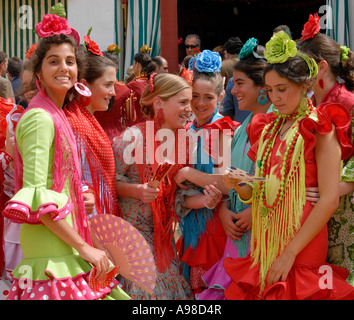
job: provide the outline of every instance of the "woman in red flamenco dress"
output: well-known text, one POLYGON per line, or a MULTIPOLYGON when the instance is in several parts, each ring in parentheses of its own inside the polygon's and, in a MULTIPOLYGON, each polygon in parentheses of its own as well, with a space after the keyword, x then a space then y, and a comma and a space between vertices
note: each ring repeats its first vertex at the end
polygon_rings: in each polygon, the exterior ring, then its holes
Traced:
POLYGON ((233 259, 227 258, 224 263, 225 269, 233 281, 225 291, 225 297, 229 300, 243 299, 248 300, 262 299, 283 300, 354 299, 354 288, 345 282, 349 270, 326 263, 328 244, 327 223, 338 206, 339 194, 340 162, 353 154, 353 147, 350 139, 351 119, 348 110, 341 105, 329 104, 322 105, 316 110, 305 96, 317 74, 317 65, 315 61, 297 50, 296 45, 283 31, 272 37, 266 46, 265 56, 268 62, 265 72, 265 81, 269 96, 274 106, 273 114, 261 114, 253 119, 248 129, 252 147, 248 155, 256 162, 256 175, 266 179, 264 181, 240 187, 226 175, 224 182, 232 185, 242 198, 252 202, 253 213, 251 251, 247 257, 233 259), (319 187, 321 197, 315 206, 306 199, 305 187, 319 187))

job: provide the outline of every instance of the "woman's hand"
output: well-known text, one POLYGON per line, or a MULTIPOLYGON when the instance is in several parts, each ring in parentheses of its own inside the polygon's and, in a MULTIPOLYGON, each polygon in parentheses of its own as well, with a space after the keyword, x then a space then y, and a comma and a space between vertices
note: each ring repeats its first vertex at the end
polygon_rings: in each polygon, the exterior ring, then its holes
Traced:
POLYGON ((311 202, 312 205, 316 205, 320 197, 319 191, 318 187, 314 187, 312 188, 308 187, 307 189, 306 187, 306 200, 311 202))
POLYGON ((109 272, 110 263, 106 253, 105 251, 98 249, 95 248, 88 245, 84 245, 78 252, 79 254, 82 258, 91 263, 96 267, 97 271, 97 280, 102 279, 105 274, 109 272))
POLYGON ((205 198, 204 203, 207 208, 211 209, 215 208, 222 198, 222 192, 217 188, 216 187, 217 183, 213 183, 215 184, 207 185, 203 191, 205 198))
POLYGON ((292 267, 293 264, 296 256, 289 251, 285 249, 284 250, 281 255, 277 258, 271 266, 268 272, 267 277, 267 282, 270 286, 280 281, 286 281, 289 272, 292 267))
POLYGON ((83 195, 85 206, 87 216, 88 215, 92 214, 94 210, 95 205, 95 201, 94 194, 91 192, 84 192, 83 195))
POLYGON ((157 197, 160 190, 157 188, 155 188, 149 187, 148 183, 143 183, 145 184, 141 184, 137 185, 137 198, 141 200, 142 202, 146 203, 150 203, 154 201, 157 197))
POLYGON ((226 187, 230 189, 235 189, 241 181, 242 180, 232 178, 232 177, 231 173, 228 172, 222 175, 222 180, 225 186, 226 187))
POLYGON ((182 167, 177 173, 174 178, 176 183, 178 187, 185 190, 189 188, 188 187, 182 183, 187 180, 187 175, 189 167, 182 167))
POLYGON ((236 226, 245 231, 248 231, 252 229, 252 207, 248 207, 250 208, 247 208, 238 214, 235 217, 237 221, 235 224, 236 226))
POLYGON ((236 220, 238 215, 234 212, 227 208, 228 204, 229 203, 223 203, 219 211, 219 217, 224 228, 226 235, 230 238, 234 240, 241 240, 241 238, 245 233, 246 232, 235 224, 235 220, 236 220))

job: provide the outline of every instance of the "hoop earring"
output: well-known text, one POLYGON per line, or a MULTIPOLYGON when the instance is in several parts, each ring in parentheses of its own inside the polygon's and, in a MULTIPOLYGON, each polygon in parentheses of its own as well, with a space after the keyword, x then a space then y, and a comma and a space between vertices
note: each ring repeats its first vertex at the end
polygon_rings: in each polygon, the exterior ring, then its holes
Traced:
POLYGON ((89 88, 82 83, 80 82, 75 82, 74 85, 75 90, 80 94, 83 96, 88 97, 90 97, 92 94, 89 88), (81 89, 80 87, 81 85, 81 89))
POLYGON ((263 89, 261 89, 260 92, 259 97, 258 95, 257 102, 258 104, 263 106, 264 105, 268 102, 268 98, 266 94, 265 95, 263 89))

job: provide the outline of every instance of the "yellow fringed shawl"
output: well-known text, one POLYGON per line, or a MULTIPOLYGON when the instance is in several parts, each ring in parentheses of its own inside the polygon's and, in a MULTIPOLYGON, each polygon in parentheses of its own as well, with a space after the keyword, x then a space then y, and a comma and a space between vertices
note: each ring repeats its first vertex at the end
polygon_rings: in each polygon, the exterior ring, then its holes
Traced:
MULTIPOLYGON (((300 228, 303 211, 303 207, 306 201, 305 186, 305 171, 304 148, 304 141, 301 135, 299 135, 293 152, 289 174, 285 177, 284 196, 280 202, 265 215, 262 211, 263 201, 260 195, 260 187, 258 182, 254 184, 252 208, 252 225, 251 256, 253 260, 252 267, 260 262, 260 285, 261 291, 263 291, 268 270, 287 245, 294 237, 296 233, 300 228)), ((265 190, 266 199, 268 205, 274 204, 280 185, 281 181, 277 179, 275 172, 275 167, 276 163, 270 163, 271 168, 270 173, 266 175, 265 190)), ((267 139, 264 140, 265 133, 268 132, 270 125, 265 127, 262 133, 257 154, 257 164, 261 162, 267 143, 267 139)), ((295 121, 291 128, 286 135, 287 146, 291 142, 292 138, 298 129, 299 120, 295 121)), ((274 150, 272 145, 271 153, 276 152, 276 154, 281 161, 285 161, 284 157, 279 150, 274 150)), ((260 176, 261 167, 257 165, 255 175, 260 176)), ((269 154, 268 161, 272 158, 269 154)))

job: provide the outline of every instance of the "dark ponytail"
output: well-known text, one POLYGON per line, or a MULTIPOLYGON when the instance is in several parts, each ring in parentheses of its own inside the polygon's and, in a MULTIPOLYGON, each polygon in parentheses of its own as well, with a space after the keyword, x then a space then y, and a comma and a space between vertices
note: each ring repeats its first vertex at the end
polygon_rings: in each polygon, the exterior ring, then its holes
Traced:
POLYGON ((142 68, 141 72, 144 73, 146 73, 148 77, 156 70, 156 62, 153 61, 149 53, 144 52, 140 52, 134 55, 134 61, 140 63, 140 64, 142 68))

